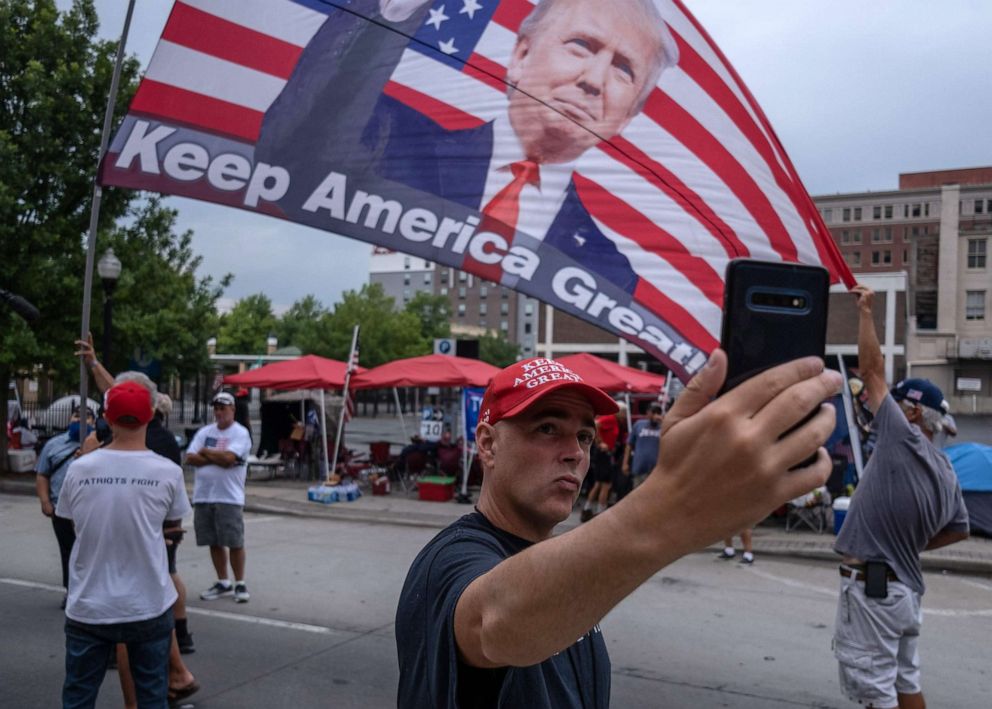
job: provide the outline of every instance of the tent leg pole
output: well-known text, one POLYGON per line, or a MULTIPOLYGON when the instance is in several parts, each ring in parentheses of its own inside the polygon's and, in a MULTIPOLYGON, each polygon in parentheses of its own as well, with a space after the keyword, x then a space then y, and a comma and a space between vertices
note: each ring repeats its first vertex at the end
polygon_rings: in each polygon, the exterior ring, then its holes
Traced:
POLYGON ((404 444, 408 439, 407 430, 405 425, 405 421, 402 408, 398 394, 398 388, 393 386, 394 397, 401 426, 403 432, 404 444))

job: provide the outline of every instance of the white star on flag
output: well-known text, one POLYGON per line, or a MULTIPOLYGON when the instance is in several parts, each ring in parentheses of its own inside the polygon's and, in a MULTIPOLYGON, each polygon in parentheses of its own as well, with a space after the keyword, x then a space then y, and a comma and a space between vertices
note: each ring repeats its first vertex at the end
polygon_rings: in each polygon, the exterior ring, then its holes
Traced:
POLYGON ((440 50, 444 53, 448 55, 453 55, 459 51, 454 45, 454 39, 453 37, 446 42, 438 42, 438 46, 440 50))
POLYGON ((474 12, 483 8, 476 0, 463 0, 463 6, 459 13, 460 14, 468 14, 469 19, 474 19, 474 12))
POLYGON ((450 18, 444 14, 444 5, 441 5, 437 10, 433 9, 429 9, 430 17, 425 24, 428 25, 434 25, 438 32, 442 23, 450 18))

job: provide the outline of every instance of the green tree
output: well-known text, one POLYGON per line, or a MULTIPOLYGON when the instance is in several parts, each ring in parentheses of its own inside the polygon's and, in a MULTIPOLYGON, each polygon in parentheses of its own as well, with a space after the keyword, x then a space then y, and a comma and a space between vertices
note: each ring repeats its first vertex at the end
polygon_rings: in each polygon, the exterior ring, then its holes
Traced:
MULTIPOLYGON (((157 197, 139 202, 129 213, 127 225, 116 228, 100 240, 102 245, 111 246, 122 263, 122 273, 114 297, 112 345, 113 361, 105 364, 111 372, 121 372, 138 353, 155 358, 160 362, 163 376, 174 374, 188 376, 205 370, 209 363, 205 343, 219 329, 215 303, 232 278, 228 273, 216 285, 210 277, 198 279, 195 273, 202 259, 194 255, 191 246, 192 232, 174 233, 177 211, 162 207, 157 197)), ((98 319, 96 333, 102 328, 102 319, 98 319)))
MULTIPOLYGON (((70 10, 59 13, 53 0, 0 0, 0 255, 0 284, 36 304, 42 315, 31 328, 7 307, 0 306, 0 381, 5 386, 12 373, 42 364, 65 376, 79 364, 64 355, 79 330, 84 262, 82 235, 86 233, 102 123, 117 43, 97 41, 98 23, 92 0, 76 0, 70 10)), ((133 193, 110 189, 104 191, 100 225, 101 232, 123 215, 133 193)), ((115 115, 121 116, 135 90, 139 64, 131 58, 123 67, 115 115)), ((0 431, 0 460, 5 461, 6 436, 0 431)), ((0 397, 0 418, 6 419, 6 397, 0 397)))
POLYGON ((322 336, 329 310, 311 293, 296 302, 283 314, 276 326, 276 334, 280 347, 296 346, 305 354, 310 354, 326 348, 322 347, 322 336))
POLYGON ((406 311, 396 312, 393 298, 387 296, 380 284, 365 284, 360 291, 347 291, 326 320, 326 349, 316 353, 340 360, 347 360, 354 325, 359 323, 361 341, 360 362, 363 367, 373 367, 392 360, 426 354, 430 352, 421 333, 421 325, 416 315, 406 311))
POLYGON ((420 323, 421 335, 428 345, 432 347, 435 338, 449 338, 451 331, 450 325, 451 311, 450 302, 445 296, 435 295, 424 292, 417 292, 406 305, 404 310, 416 316, 420 323))
POLYGON ((266 295, 258 293, 246 297, 238 301, 230 312, 220 316, 217 349, 217 353, 244 354, 264 354, 266 350, 266 342, 269 335, 276 332, 277 320, 272 311, 272 303, 266 295))
POLYGON ((498 335, 487 334, 479 338, 479 355, 481 360, 498 367, 503 368, 519 360, 520 356, 519 346, 508 341, 502 334, 498 335))

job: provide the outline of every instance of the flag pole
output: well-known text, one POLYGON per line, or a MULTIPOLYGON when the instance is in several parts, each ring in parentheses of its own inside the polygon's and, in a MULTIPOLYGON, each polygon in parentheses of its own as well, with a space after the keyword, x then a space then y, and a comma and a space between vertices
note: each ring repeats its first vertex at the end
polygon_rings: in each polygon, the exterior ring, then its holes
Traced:
MULTIPOLYGON (((124 25, 118 46, 112 78, 105 111, 95 176, 87 241, 86 264, 84 274, 84 287, 80 339, 86 341, 89 335, 92 286, 96 244, 96 235, 102 199, 99 171, 109 143, 109 136, 119 85, 125 48, 135 4, 135 0, 129 0, 124 25)), ((88 396, 88 382, 89 376, 84 357, 80 356, 79 370, 80 374, 80 406, 85 407, 88 396)))
POLYGON ((347 407, 350 381, 351 375, 355 366, 355 353, 359 332, 360 325, 356 324, 353 330, 353 334, 344 383, 342 407, 338 422, 337 433, 335 442, 332 467, 327 469, 327 476, 329 479, 336 467, 340 450, 340 443, 343 432, 345 415, 347 407))

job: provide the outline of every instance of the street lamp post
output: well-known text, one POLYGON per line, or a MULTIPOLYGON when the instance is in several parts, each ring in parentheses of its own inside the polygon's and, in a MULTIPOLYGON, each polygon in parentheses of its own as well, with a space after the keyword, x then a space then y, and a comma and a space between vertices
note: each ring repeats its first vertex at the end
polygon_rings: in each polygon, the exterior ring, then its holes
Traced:
POLYGON ((105 365, 110 368, 113 297, 113 293, 122 270, 121 262, 115 255, 112 248, 109 248, 100 259, 97 265, 97 270, 102 282, 105 294, 104 313, 104 325, 102 355, 105 365))

